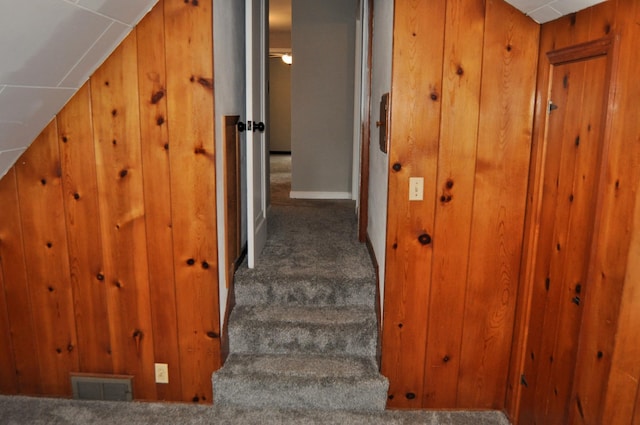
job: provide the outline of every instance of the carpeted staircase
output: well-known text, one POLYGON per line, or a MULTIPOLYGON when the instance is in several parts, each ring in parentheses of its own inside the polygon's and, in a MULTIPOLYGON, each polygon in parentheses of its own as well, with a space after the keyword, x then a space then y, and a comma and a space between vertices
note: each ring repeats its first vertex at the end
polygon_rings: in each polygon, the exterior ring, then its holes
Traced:
POLYGON ((377 320, 375 312, 375 275, 366 247, 357 241, 355 212, 351 202, 306 202, 295 205, 273 205, 269 217, 269 240, 255 269, 248 269, 245 264, 236 272, 235 283, 236 306, 228 319, 230 354, 223 368, 213 374, 214 405, 246 408, 263 408, 360 411, 365 412, 383 411, 386 403, 388 381, 379 374, 377 360, 377 320))

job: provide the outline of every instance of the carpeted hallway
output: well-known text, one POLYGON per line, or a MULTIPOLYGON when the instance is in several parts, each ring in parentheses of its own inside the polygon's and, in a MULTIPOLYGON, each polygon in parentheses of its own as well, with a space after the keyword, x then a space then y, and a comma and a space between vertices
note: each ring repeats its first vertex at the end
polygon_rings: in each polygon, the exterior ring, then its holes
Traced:
POLYGON ((269 239, 262 258, 255 269, 240 268, 236 280, 236 308, 230 320, 230 356, 225 367, 214 375, 215 406, 131 402, 105 402, 0 396, 0 424, 94 425, 113 424, 383 424, 509 425, 507 419, 500 412, 385 411, 386 379, 379 375, 375 358, 377 333, 373 303, 375 299, 375 276, 365 247, 357 242, 354 204, 346 201, 305 201, 288 200, 290 163, 286 157, 276 157, 277 165, 272 167, 272 205, 269 218, 269 239))

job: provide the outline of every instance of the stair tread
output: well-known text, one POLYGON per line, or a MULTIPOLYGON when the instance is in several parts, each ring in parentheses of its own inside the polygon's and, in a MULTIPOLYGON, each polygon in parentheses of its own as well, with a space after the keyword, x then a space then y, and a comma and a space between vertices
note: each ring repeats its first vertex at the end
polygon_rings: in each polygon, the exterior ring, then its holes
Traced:
POLYGON ((237 305, 298 305, 321 306, 335 306, 364 305, 372 307, 375 305, 375 280, 368 276, 340 280, 317 276, 293 279, 281 275, 272 277, 240 278, 236 277, 235 285, 236 301, 237 305))
POLYGON ((308 306, 254 305, 247 306, 236 306, 232 314, 232 319, 230 319, 230 324, 262 324, 278 322, 284 325, 288 324, 296 326, 303 326, 307 325, 316 326, 338 325, 361 324, 376 320, 375 312, 370 308, 363 308, 359 306, 343 306, 339 307, 331 306, 312 307, 308 306))
POLYGON ((245 354, 231 353, 224 366, 217 374, 218 378, 231 378, 238 377, 243 378, 250 374, 254 379, 263 380, 338 380, 353 381, 372 380, 384 382, 385 378, 378 372, 374 358, 364 357, 332 355, 302 354, 245 354))

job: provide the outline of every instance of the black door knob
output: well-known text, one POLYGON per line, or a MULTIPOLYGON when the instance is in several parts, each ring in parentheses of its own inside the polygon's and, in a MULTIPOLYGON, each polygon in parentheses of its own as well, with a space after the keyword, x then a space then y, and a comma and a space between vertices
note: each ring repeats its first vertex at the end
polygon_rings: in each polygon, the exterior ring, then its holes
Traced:
POLYGON ((262 122, 253 122, 253 130, 254 132, 257 131, 263 132, 265 129, 265 124, 262 122))

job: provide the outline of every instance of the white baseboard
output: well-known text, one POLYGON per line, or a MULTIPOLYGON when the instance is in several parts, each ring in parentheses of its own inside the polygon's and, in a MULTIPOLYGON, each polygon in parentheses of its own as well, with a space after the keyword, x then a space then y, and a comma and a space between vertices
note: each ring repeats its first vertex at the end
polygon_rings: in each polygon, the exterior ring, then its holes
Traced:
POLYGON ((329 200, 344 199, 349 199, 353 198, 351 192, 330 192, 308 191, 290 191, 290 198, 295 199, 325 199, 329 200))

